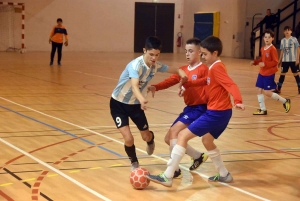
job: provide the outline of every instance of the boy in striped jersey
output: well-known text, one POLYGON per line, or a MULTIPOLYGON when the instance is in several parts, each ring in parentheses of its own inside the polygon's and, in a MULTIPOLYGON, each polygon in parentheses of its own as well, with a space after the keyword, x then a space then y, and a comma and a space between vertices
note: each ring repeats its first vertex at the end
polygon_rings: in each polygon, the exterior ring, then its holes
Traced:
MULTIPOLYGON (((205 90, 208 98, 207 111, 186 128, 179 132, 177 143, 172 150, 171 157, 167 164, 167 169, 162 173, 158 175, 148 175, 146 176, 149 180, 167 187, 171 187, 173 182, 173 175, 176 168, 185 154, 188 141, 193 138, 197 137, 202 137, 202 142, 208 152, 207 152, 219 174, 208 178, 209 181, 215 181, 228 183, 234 180, 226 168, 222 160, 219 150, 214 143, 214 140, 220 136, 226 128, 232 115, 232 103, 229 94, 233 95, 234 103, 234 107, 242 110, 246 109, 242 103, 242 98, 239 90, 237 86, 229 76, 228 76, 226 68, 219 58, 222 52, 222 43, 220 39, 214 36, 210 36, 201 42, 201 47, 202 57, 206 62, 209 67, 205 90)), ((198 79, 197 82, 187 82, 183 85, 185 88, 198 86, 203 84, 202 79, 198 79)))
POLYGON ((261 48, 261 58, 250 62, 251 65, 259 65, 260 69, 256 84, 257 90, 257 95, 260 108, 252 115, 267 115, 267 110, 265 105, 264 94, 269 97, 282 103, 284 108, 286 112, 290 112, 291 103, 290 99, 287 99, 282 97, 276 93, 272 92, 272 90, 276 89, 276 84, 274 80, 275 74, 278 70, 277 66, 278 64, 278 57, 276 48, 273 46, 272 42, 274 38, 274 32, 270 30, 265 30, 264 34, 264 38, 265 46, 261 48))
MULTIPOLYGON (((170 153, 176 144, 179 132, 184 129, 200 116, 206 112, 207 108, 207 98, 205 94, 205 87, 201 86, 187 88, 183 95, 186 106, 183 111, 174 122, 165 137, 165 142, 169 145, 170 153)), ((186 72, 189 81, 193 81, 198 79, 207 77, 208 71, 208 67, 200 61, 200 56, 201 52, 200 49, 200 45, 201 41, 197 38, 192 38, 187 40, 185 47, 186 55, 185 53, 186 59, 189 64, 181 67, 180 68, 186 72)), ((180 83, 180 78, 178 74, 173 74, 168 78, 161 82, 157 84, 152 85, 148 87, 148 90, 152 92, 152 96, 154 97, 155 91, 163 90, 180 83)), ((201 164, 207 160, 208 156, 204 153, 199 152, 192 147, 187 144, 186 154, 190 156, 193 160, 193 164, 191 165, 190 170, 196 170, 201 164)), ((174 174, 173 178, 181 178, 182 176, 181 171, 179 167, 177 167, 174 174)))
POLYGON ((148 102, 146 98, 147 94, 147 85, 157 72, 161 72, 178 73, 183 81, 188 80, 185 72, 180 69, 169 68, 168 66, 157 61, 159 57, 161 49, 161 41, 156 37, 147 37, 145 44, 145 48, 143 48, 144 54, 130 62, 122 73, 116 87, 113 91, 110 101, 110 107, 111 115, 116 125, 123 137, 125 142, 125 150, 131 162, 131 171, 139 167, 139 163, 136 155, 136 151, 134 143, 134 139, 129 126, 129 116, 136 125, 139 130, 143 140, 147 142, 147 146, 146 150, 149 156, 154 152, 155 145, 154 140, 154 133, 150 131, 144 111, 148 102))
POLYGON ((273 92, 280 94, 283 83, 285 79, 285 76, 288 71, 290 67, 293 74, 295 78, 298 90, 299 95, 300 93, 300 80, 298 72, 298 68, 297 66, 299 63, 298 49, 299 45, 297 38, 291 36, 292 32, 292 28, 289 26, 285 26, 284 29, 284 33, 285 37, 281 40, 280 49, 281 49, 278 67, 279 69, 281 66, 281 72, 279 80, 277 84, 277 89, 273 92))

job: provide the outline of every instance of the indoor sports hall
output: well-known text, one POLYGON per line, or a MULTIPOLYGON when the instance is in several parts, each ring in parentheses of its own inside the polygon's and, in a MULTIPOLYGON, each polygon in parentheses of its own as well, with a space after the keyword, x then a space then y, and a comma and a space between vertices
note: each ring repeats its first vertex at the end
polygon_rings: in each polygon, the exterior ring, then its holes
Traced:
MULTIPOLYGON (((263 44, 260 37, 265 25, 256 26, 265 16, 268 8, 277 18, 274 28, 275 36, 274 45, 280 53, 280 40, 284 37, 283 28, 290 25, 295 31, 300 20, 300 2, 296 0, 97 0, 0 0, 0 197, 0 201, 96 201, 100 200, 127 201, 177 200, 182 201, 265 201, 272 200, 295 201, 300 199, 300 98, 293 74, 289 71, 286 76, 280 95, 291 100, 291 110, 287 114, 281 103, 265 97, 268 115, 252 115, 259 107, 255 84, 260 66, 250 66, 251 60, 260 56, 259 49, 263 44), (233 109, 233 114, 227 128, 215 143, 221 151, 223 162, 234 178, 232 183, 209 182, 208 177, 216 174, 216 170, 210 158, 195 171, 188 171, 192 161, 185 155, 180 164, 183 178, 174 180, 173 186, 169 188, 150 182, 149 186, 142 190, 135 190, 129 182, 130 162, 124 150, 124 141, 110 114, 109 102, 113 91, 123 70, 130 61, 142 55, 144 42, 148 36, 156 36, 161 39, 163 47, 158 60, 175 69, 187 64, 185 56, 185 43, 188 38, 197 37, 202 40, 211 35, 219 36, 223 43, 222 61, 226 66, 229 75, 239 87, 245 107, 244 111, 233 109), (50 33, 58 18, 62 19, 68 34, 68 46, 62 46, 61 66, 57 64, 57 51, 53 64, 49 66, 51 47, 48 40, 50 33)), ((155 133, 155 151, 150 157, 146 151, 146 145, 134 123, 130 122, 140 166, 147 169, 151 174, 158 174, 164 171, 170 156, 169 147, 164 141, 164 137, 173 122, 182 111, 185 106, 183 99, 177 95, 178 85, 156 92, 154 98, 149 93, 146 114, 150 130, 155 133)), ((200 138, 194 138, 188 143, 201 152, 206 151, 200 138)), ((172 74, 158 72, 149 84, 155 84, 167 78, 172 74)), ((280 69, 275 76, 276 83, 280 75, 280 69)))

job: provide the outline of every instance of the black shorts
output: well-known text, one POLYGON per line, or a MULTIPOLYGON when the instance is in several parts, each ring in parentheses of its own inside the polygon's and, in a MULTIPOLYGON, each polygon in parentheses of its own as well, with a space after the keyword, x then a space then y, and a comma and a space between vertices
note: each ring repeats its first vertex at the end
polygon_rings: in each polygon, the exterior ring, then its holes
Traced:
POLYGON ((296 66, 296 62, 282 62, 281 73, 287 73, 289 69, 290 66, 292 73, 297 73, 298 71, 298 67, 296 66))
POLYGON ((111 115, 115 123, 117 128, 119 128, 130 125, 129 124, 129 116, 131 119, 136 125, 140 131, 147 130, 148 128, 148 123, 144 112, 141 108, 141 104, 135 104, 131 105, 129 104, 125 104, 116 100, 112 98, 110 100, 110 109, 111 115))

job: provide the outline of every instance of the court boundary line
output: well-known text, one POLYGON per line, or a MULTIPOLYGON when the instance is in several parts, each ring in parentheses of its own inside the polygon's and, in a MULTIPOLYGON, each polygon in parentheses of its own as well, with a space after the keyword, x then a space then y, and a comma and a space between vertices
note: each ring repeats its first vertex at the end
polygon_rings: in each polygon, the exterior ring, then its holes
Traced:
POLYGON ((87 191, 99 198, 100 198, 106 201, 111 201, 111 200, 97 192, 86 186, 73 178, 69 176, 57 169, 48 164, 41 160, 28 153, 21 149, 6 141, 1 138, 0 137, 0 141, 5 144, 14 149, 18 151, 24 155, 34 160, 42 165, 55 172, 61 176, 65 178, 75 184, 87 191))
MULTIPOLYGON (((57 117, 52 116, 34 109, 15 102, 7 99, 0 96, 0 99, 11 103, 23 108, 25 108, 31 111, 33 111, 44 116, 57 120, 81 129, 88 131, 97 135, 111 140, 119 144, 124 145, 124 143, 120 141, 97 132, 78 125, 72 123, 64 120, 57 117)), ((245 194, 263 201, 269 201, 269 199, 264 198, 255 194, 249 192, 240 188, 232 186, 231 185, 226 183, 218 182, 222 185, 226 186, 244 194, 245 194)), ((25 152, 23 153, 31 158, 35 158, 38 163, 38 161, 42 164, 47 167, 49 166, 50 169, 58 173, 60 171, 47 164, 44 162, 25 152)), ((150 155, 153 157, 160 160, 167 162, 168 160, 165 159, 155 155, 150 155)), ((64 178, 69 178, 70 181, 78 182, 76 180, 61 172, 61 173, 67 177, 64 178)), ((18 150, 22 151, 22 150, 0 138, 0 141, 5 142, 16 148, 16 150, 18 150)), ((203 178, 207 178, 209 177, 201 173, 195 172, 194 172, 203 178)), ((147 152, 141 149, 137 148, 135 149, 143 153, 147 152)), ((181 168, 187 170, 190 170, 186 167, 180 165, 181 168)), ((102 196, 102 195, 96 192, 91 189, 91 193, 96 193, 102 196)), ((88 190, 89 188, 80 183, 79 184, 75 183, 78 185, 80 184, 87 188, 87 189, 84 190, 88 190)), ((104 198, 106 198, 108 200, 105 196, 104 198)))

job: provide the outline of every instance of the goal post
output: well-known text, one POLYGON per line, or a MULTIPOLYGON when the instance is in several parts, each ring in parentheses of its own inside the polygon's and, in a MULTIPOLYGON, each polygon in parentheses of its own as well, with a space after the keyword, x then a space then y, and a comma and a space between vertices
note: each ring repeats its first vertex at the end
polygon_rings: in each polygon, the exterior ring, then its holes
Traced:
POLYGON ((0 51, 17 51, 21 53, 22 53, 26 52, 25 41, 25 5, 24 3, 2 2, 0 0, 0 25, 1 23, 0 30, 0 51))

